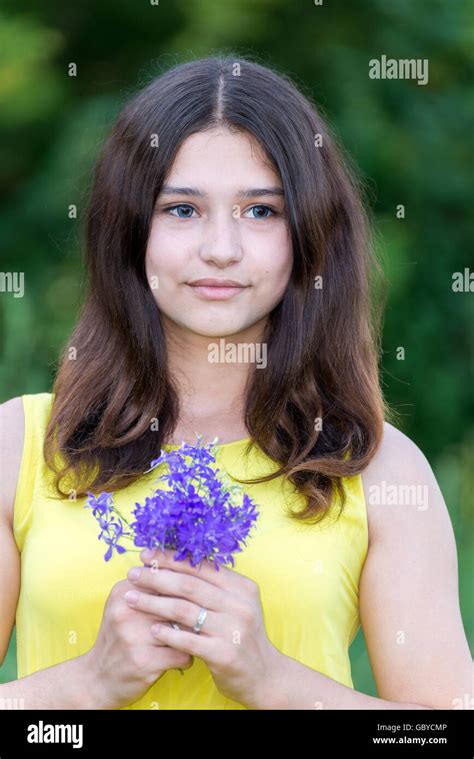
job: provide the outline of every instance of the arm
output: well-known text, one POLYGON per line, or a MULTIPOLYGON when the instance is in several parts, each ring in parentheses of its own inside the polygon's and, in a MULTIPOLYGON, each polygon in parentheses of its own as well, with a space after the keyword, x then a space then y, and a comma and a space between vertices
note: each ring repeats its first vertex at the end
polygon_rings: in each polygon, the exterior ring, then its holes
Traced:
POLYGON ((5 683, 0 686, 0 710, 14 708, 12 704, 21 704, 20 708, 29 710, 40 709, 46 710, 53 709, 92 709, 96 710, 113 708, 106 700, 89 664, 88 655, 86 654, 39 671, 20 679, 5 683))
MULTIPOLYGON (((23 406, 21 398, 14 398, 0 405, 0 665, 3 664, 14 624, 20 586, 20 557, 13 533, 13 508, 23 446, 24 428, 23 406)), ((55 709, 108 708, 100 689, 100 683, 96 683, 87 654, 47 668, 22 678, 0 685, 0 709, 11 709, 12 699, 18 699, 24 709, 55 709)))
POLYGON ((369 517, 369 550, 360 581, 360 615, 379 698, 372 697, 347 687, 277 652, 271 683, 267 683, 258 703, 249 706, 258 709, 452 709, 454 705, 473 698, 472 660, 464 630, 459 606, 456 549, 453 531, 446 505, 430 466, 422 453, 410 439, 387 423, 380 450, 362 476, 369 517), (389 485, 397 485, 400 506, 374 502, 375 487, 384 481, 389 485), (413 505, 401 505, 402 487, 419 484, 422 498, 413 505))

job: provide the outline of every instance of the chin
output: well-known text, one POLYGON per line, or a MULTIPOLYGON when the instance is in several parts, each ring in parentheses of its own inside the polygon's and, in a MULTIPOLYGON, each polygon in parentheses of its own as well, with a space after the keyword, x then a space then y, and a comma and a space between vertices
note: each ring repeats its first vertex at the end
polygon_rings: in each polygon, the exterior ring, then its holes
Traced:
POLYGON ((220 338, 225 339, 233 336, 241 332, 244 328, 240 326, 226 327, 222 325, 218 327, 207 326, 199 327, 189 327, 188 329, 196 334, 211 340, 219 340, 220 338))

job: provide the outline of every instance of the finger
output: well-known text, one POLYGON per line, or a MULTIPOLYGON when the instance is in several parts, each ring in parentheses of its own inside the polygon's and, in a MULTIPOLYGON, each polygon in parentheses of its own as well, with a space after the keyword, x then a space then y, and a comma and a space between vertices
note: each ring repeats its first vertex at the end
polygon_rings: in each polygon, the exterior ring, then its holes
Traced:
MULTIPOLYGON (((197 605, 182 598, 175 598, 136 591, 128 591, 125 595, 125 599, 128 604, 135 609, 153 615, 162 617, 167 620, 171 620, 192 629, 198 620, 200 609, 197 605)), ((211 611, 207 611, 202 631, 206 635, 210 635, 219 629, 219 619, 217 614, 211 611)))
POLYGON ((202 560, 200 564, 193 568, 188 560, 180 561, 176 561, 173 557, 177 551, 169 549, 163 549, 155 548, 150 556, 146 555, 141 551, 140 558, 145 562, 160 569, 161 567, 188 574, 201 578, 223 589, 228 589, 238 582, 240 575, 232 570, 221 566, 217 570, 215 564, 207 559, 202 560))
POLYGON ((173 628, 164 626, 160 624, 152 626, 151 631, 154 638, 164 645, 192 656, 196 656, 202 659, 208 664, 214 664, 215 650, 215 642, 210 638, 199 634, 182 631, 178 631, 173 628))
MULTIPOLYGON (((171 627, 177 623, 165 619, 161 617, 159 618, 155 618, 151 615, 149 615, 145 612, 142 613, 148 618, 148 628, 152 622, 156 624, 165 625, 171 627)), ((162 646, 166 645, 160 642, 150 633, 151 637, 151 643, 156 646, 162 646)), ((192 629, 185 626, 181 624, 179 628, 192 633, 192 629)))
MULTIPOLYGON (((169 669, 173 669, 186 670, 192 667, 194 663, 194 659, 184 652, 178 651, 162 643, 157 643, 157 641, 152 634, 150 634, 151 644, 149 644, 155 647, 151 650, 151 656, 154 660, 154 654, 157 653, 157 662, 159 670, 164 670, 162 674, 169 669), (160 649, 158 653, 158 648, 160 649)), ((158 678, 150 678, 152 683, 158 678)))
MULTIPOLYGON (((167 625, 172 625, 175 620, 171 621, 158 614, 153 615, 135 608, 126 602, 124 595, 122 595, 122 600, 132 615, 137 614, 140 620, 140 628, 141 630, 141 625, 146 626, 147 632, 150 628, 150 624, 156 623, 167 625)), ((179 625, 189 632, 191 632, 191 627, 188 628, 186 625, 179 625)), ((134 586, 131 584, 131 591, 135 590, 134 586)), ((156 644, 156 641, 152 641, 156 644)))
POLYGON ((166 595, 186 599, 201 607, 214 611, 224 611, 231 595, 210 583, 192 575, 153 566, 151 567, 134 567, 129 571, 128 576, 133 586, 161 595, 166 595), (132 572, 138 573, 138 577, 131 577, 132 572))
MULTIPOLYGON (((172 621, 168 620, 162 616, 149 614, 148 612, 143 612, 135 608, 129 604, 125 600, 125 603, 132 615, 136 614, 140 617, 140 621, 144 626, 145 624, 148 631, 150 627, 150 624, 157 623, 169 625, 173 624, 174 620, 172 621)), ((184 629, 190 632, 192 628, 189 628, 184 625, 179 625, 184 629)), ((136 589, 132 587, 132 591, 136 589)), ((154 641, 154 642, 156 646, 156 641, 154 641)))

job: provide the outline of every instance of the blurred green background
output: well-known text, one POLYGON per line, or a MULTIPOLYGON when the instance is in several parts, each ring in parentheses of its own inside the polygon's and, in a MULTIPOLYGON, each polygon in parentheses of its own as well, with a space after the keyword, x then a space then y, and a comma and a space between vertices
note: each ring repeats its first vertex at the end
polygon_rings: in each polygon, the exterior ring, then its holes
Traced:
MULTIPOLYGON (((22 394, 50 391, 59 351, 71 330, 81 298, 80 226, 95 155, 122 103, 138 88, 173 64, 219 52, 247 55, 292 76, 316 102, 359 167, 376 217, 378 244, 386 262, 389 296, 384 325, 382 381, 387 400, 401 415, 399 426, 416 442, 430 461, 444 494, 456 533, 462 614, 472 653, 474 641, 474 402, 473 398, 474 294, 452 291, 452 274, 468 267, 469 242, 472 238, 473 168, 471 138, 474 124, 474 16, 470 0, 396 0, 361 0, 357 3, 301 0, 165 0, 157 3, 103 0, 68 3, 3 0, 0 18, 1 241, 1 271, 25 272, 25 297, 0 291, 0 401, 22 394), (369 59, 387 57, 429 59, 429 83, 423 86, 412 80, 371 80, 368 75, 369 59), (78 219, 68 218, 71 204, 78 207, 78 219), (405 205, 405 219, 395 216, 398 204, 405 205), (77 77, 67 75, 70 63, 77 63, 77 77), (399 346, 405 348, 405 360, 396 359, 399 346)), ((361 630, 351 649, 354 683, 357 690, 377 695, 361 630)), ((16 678, 15 633, 0 675, 0 682, 16 678)))

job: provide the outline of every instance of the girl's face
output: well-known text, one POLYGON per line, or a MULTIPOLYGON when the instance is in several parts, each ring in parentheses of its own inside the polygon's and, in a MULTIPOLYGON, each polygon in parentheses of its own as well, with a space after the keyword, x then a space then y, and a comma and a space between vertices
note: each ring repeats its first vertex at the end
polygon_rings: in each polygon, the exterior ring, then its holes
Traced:
POLYGON ((292 254, 281 180, 267 163, 262 148, 252 135, 215 130, 193 134, 183 142, 157 199, 146 251, 146 268, 147 278, 165 324, 208 337, 234 335, 256 325, 263 328, 268 314, 281 301, 292 270, 292 254), (241 286, 223 290, 213 287, 201 287, 191 284, 202 279, 218 281, 231 280, 241 286))

